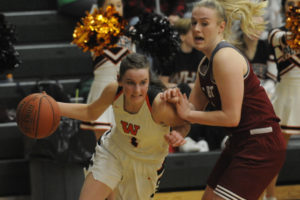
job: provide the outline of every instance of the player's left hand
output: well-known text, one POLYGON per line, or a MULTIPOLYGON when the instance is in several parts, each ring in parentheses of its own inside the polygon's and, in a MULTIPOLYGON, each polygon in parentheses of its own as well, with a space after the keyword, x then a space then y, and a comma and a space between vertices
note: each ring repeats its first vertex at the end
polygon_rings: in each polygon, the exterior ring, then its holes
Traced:
POLYGON ((171 132, 165 135, 164 136, 169 145, 174 146, 172 147, 177 147, 182 145, 186 143, 185 139, 184 138, 180 133, 175 130, 172 130, 171 132))

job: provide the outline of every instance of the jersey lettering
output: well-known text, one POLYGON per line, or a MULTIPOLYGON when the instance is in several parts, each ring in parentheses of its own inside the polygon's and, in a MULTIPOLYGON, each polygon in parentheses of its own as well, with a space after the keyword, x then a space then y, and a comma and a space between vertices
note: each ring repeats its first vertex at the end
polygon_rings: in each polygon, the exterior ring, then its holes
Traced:
POLYGON ((138 145, 137 140, 135 137, 132 137, 131 140, 131 144, 135 147, 139 146, 138 145))
POLYGON ((175 75, 170 78, 171 79, 170 82, 175 83, 193 83, 195 81, 196 77, 196 72, 182 71, 180 73, 176 73, 175 75))
POLYGON ((135 125, 124 121, 121 121, 122 127, 124 132, 135 136, 140 128, 140 127, 139 125, 135 125))

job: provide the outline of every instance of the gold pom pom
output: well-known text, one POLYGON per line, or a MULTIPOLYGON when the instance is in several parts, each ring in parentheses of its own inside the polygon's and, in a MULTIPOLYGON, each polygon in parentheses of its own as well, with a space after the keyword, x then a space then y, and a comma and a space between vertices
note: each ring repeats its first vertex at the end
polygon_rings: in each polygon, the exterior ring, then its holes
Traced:
POLYGON ((94 10, 91 14, 87 12, 86 16, 80 20, 83 20, 77 23, 77 25, 74 30, 73 35, 73 39, 72 43, 76 44, 80 48, 82 48, 84 52, 89 51, 93 52, 97 56, 101 55, 104 49, 111 48, 115 46, 118 41, 119 37, 124 34, 125 27, 127 23, 118 13, 113 6, 108 6, 104 12, 102 8, 94 10))
POLYGON ((300 2, 297 2, 299 3, 295 6, 291 6, 290 5, 289 10, 286 14, 286 26, 285 26, 291 33, 291 35, 287 38, 287 42, 290 47, 290 48, 298 50, 300 49, 300 2))

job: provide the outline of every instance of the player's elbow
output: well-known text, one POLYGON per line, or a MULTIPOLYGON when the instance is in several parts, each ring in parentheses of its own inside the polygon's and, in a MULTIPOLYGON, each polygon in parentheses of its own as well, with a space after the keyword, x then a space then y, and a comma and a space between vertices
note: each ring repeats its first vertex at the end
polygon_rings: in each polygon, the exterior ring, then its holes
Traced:
POLYGON ((228 127, 237 127, 239 124, 240 120, 231 120, 229 124, 228 123, 228 127))
POLYGON ((98 119, 99 117, 99 115, 94 112, 89 112, 87 115, 87 120, 90 121, 94 121, 98 119))
POLYGON ((228 119, 226 125, 228 127, 237 127, 239 125, 241 117, 239 114, 232 114, 234 115, 229 115, 227 119, 228 119))
POLYGON ((95 111, 95 110, 90 107, 92 106, 87 105, 87 107, 85 117, 85 121, 93 121, 97 120, 99 116, 95 111))
POLYGON ((94 116, 89 116, 87 117, 87 121, 93 121, 97 120, 98 116, 97 118, 94 114, 94 116))

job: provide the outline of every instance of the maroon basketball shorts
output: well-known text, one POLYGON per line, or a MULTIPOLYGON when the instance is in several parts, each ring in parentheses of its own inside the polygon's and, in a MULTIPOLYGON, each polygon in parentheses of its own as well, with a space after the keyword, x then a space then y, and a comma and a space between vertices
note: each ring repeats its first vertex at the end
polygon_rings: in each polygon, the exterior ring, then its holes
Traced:
POLYGON ((263 128, 253 129, 246 133, 239 133, 230 137, 225 148, 217 162, 208 180, 208 186, 214 189, 214 193, 221 197, 229 200, 233 199, 244 200, 257 200, 264 190, 275 176, 278 174, 285 161, 286 149, 285 141, 278 125, 277 124, 273 126, 263 128))

